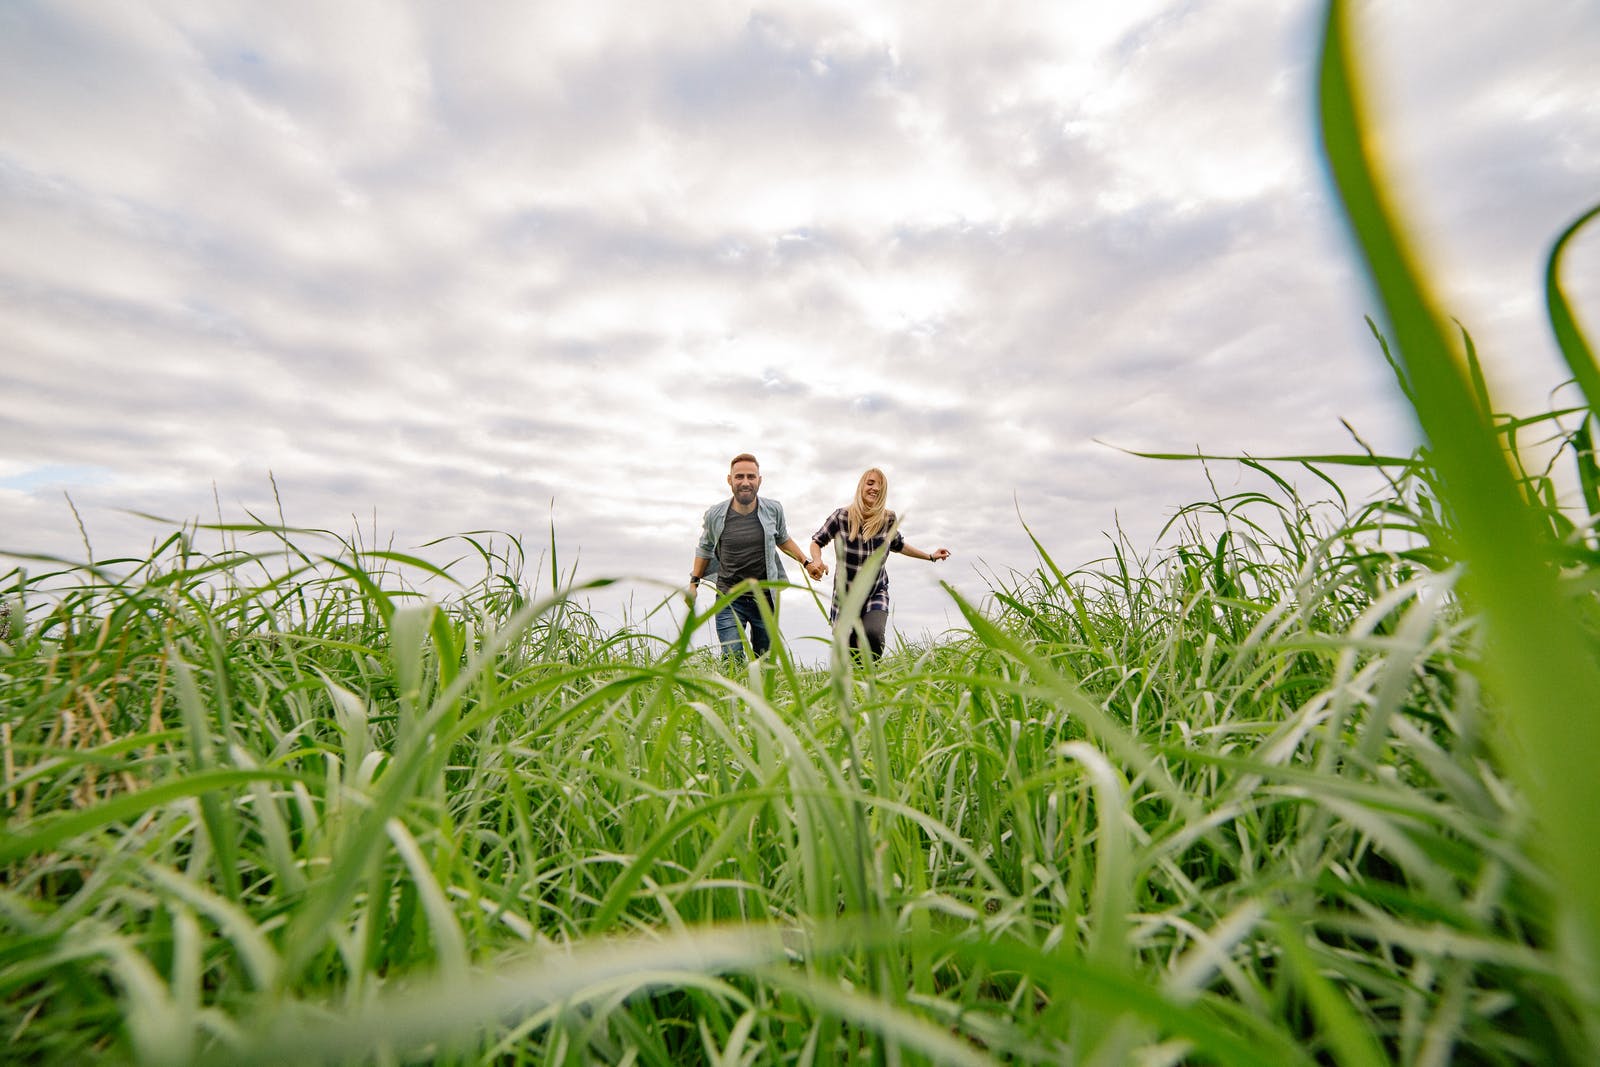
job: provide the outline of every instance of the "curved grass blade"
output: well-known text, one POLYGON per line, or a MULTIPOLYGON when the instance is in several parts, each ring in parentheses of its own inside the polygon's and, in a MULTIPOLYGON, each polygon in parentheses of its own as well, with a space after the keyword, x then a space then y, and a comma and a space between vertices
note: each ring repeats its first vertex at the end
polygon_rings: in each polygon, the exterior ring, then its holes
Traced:
POLYGON ((1596 363, 1594 352, 1580 329, 1560 280, 1561 263, 1570 242, 1584 226, 1600 215, 1599 203, 1571 223, 1555 242, 1548 258, 1545 277, 1546 299, 1549 319, 1560 350, 1589 405, 1591 412, 1600 413, 1600 369, 1596 363))
MULTIPOLYGON (((1493 428, 1486 422, 1383 187, 1361 98, 1349 3, 1333 0, 1328 7, 1321 63, 1320 105, 1325 153, 1350 226, 1394 329, 1398 357, 1412 386, 1416 414, 1429 441, 1443 496, 1453 518, 1455 541, 1467 569, 1462 586, 1487 619, 1484 668, 1505 709, 1499 751, 1533 801, 1549 858, 1565 884, 1565 898, 1579 927, 1583 958, 1600 961, 1600 883, 1591 872, 1594 843, 1600 834, 1600 718, 1600 673, 1574 607, 1557 585, 1552 549, 1523 503, 1493 428)), ((1595 1033, 1600 1033, 1600 1012, 1593 1003, 1585 1008, 1595 1033)))
POLYGON ((192 773, 154 785, 133 793, 122 793, 91 807, 36 821, 27 831, 0 837, 0 864, 7 864, 28 856, 49 851, 82 834, 128 822, 148 811, 180 798, 201 797, 258 781, 294 782, 300 780, 297 775, 269 770, 212 769, 192 773))

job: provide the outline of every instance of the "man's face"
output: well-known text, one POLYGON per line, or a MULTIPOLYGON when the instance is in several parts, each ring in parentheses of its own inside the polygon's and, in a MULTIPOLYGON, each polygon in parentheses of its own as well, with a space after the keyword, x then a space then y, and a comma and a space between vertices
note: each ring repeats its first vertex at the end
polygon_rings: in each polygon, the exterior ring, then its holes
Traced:
POLYGON ((734 465, 728 477, 728 482, 733 491, 734 500, 742 506, 749 505, 755 501, 761 482, 760 470, 755 464, 748 461, 743 461, 734 465))

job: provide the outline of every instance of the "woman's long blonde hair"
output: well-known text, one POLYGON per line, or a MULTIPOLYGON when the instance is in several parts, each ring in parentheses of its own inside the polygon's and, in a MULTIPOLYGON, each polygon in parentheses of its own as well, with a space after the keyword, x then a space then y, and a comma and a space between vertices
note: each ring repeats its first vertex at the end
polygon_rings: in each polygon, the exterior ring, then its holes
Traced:
POLYGON ((863 472, 858 482, 853 500, 847 510, 847 534, 853 541, 876 536, 892 518, 892 513, 887 511, 886 506, 888 491, 887 477, 881 469, 874 467, 863 472), (875 505, 868 505, 863 494, 867 477, 877 475, 880 487, 880 495, 875 505))

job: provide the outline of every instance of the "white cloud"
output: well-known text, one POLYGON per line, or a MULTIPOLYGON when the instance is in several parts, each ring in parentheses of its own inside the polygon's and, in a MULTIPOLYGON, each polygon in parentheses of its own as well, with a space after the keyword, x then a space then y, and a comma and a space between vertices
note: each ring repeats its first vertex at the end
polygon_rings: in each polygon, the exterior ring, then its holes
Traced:
MULTIPOLYGON (((947 543, 958 559, 936 570, 894 566, 899 626, 916 634, 951 617, 937 578, 981 596, 980 571, 1033 565, 1014 505, 1064 564, 1095 558, 1113 522, 1150 537, 1175 507, 1208 490, 1197 467, 1133 460, 1097 442, 1162 451, 1320 452, 1351 449, 1341 416, 1385 450, 1405 450, 1413 432, 1361 317, 1374 309, 1333 210, 1311 120, 1318 4, 1147 1, 1139 4, 551 4, 11 4, 0 16, 0 312, 0 423, 8 547, 73 554, 79 538, 62 490, 81 508, 99 551, 148 542, 152 531, 118 509, 191 517, 240 510, 273 514, 272 471, 291 523, 342 530, 373 515, 407 547, 463 529, 500 528, 542 543, 549 520, 587 572, 681 577, 702 509, 723 492, 728 457, 754 449, 802 536, 848 494, 863 466, 885 465, 918 543, 947 543)), ((1449 306, 1475 333, 1497 381, 1536 402, 1561 376, 1542 322, 1541 259, 1553 234, 1592 199, 1600 136, 1599 31, 1577 6, 1546 0, 1527 9, 1361 5, 1390 152, 1449 306)), ((1600 251, 1574 247, 1569 282, 1582 308, 1600 307, 1600 251)))

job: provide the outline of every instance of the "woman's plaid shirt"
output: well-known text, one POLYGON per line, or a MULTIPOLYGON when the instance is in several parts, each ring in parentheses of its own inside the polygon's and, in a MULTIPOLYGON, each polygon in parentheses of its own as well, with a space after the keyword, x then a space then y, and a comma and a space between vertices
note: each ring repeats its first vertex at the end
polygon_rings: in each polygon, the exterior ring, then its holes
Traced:
MULTIPOLYGON (((811 538, 817 545, 824 546, 837 538, 836 551, 841 567, 836 569, 833 598, 830 611, 830 622, 837 620, 840 604, 846 589, 858 570, 874 552, 888 542, 890 552, 901 552, 905 542, 897 528, 897 521, 893 512, 887 512, 886 521, 877 535, 869 538, 852 539, 848 535, 848 516, 846 507, 835 510, 811 538)), ((863 613, 876 610, 889 611, 888 575, 886 565, 879 568, 870 594, 863 607, 863 613)))

